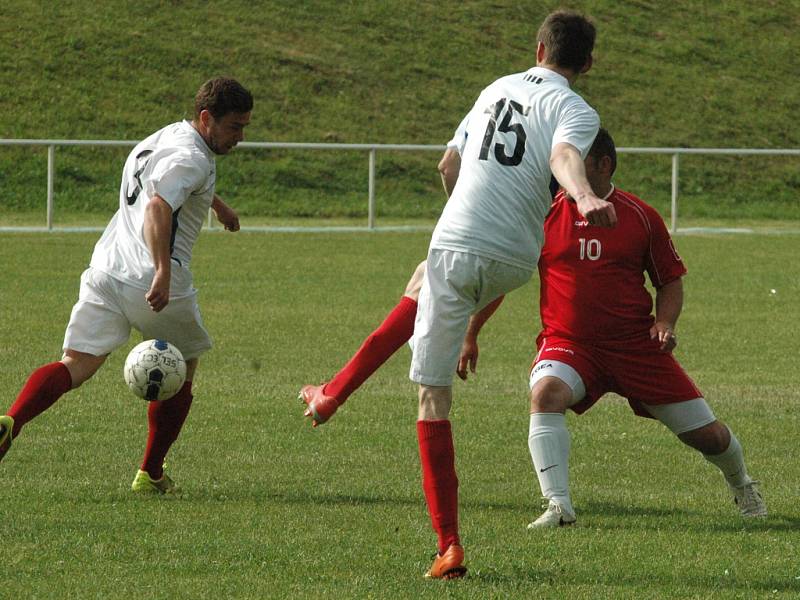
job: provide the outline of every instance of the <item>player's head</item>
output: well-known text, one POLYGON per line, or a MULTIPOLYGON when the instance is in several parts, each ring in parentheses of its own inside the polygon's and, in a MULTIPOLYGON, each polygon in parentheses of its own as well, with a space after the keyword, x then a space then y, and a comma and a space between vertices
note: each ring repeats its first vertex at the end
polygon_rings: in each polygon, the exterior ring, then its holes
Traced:
POLYGON ((206 81, 200 88, 195 96, 194 119, 195 125, 212 151, 218 154, 226 154, 240 141, 244 139, 243 129, 250 122, 250 115, 253 105, 253 98, 250 92, 234 79, 219 77, 206 81))
POLYGON ((596 165, 603 163, 603 169, 608 171, 609 176, 613 175, 616 169, 617 163, 617 157, 615 144, 609 132, 604 128, 600 128, 592 145, 588 153, 588 157, 591 157, 596 165))
POLYGON ((594 192, 599 196, 605 195, 610 187, 611 178, 616 169, 617 163, 616 148, 612 137, 606 129, 600 128, 584 162, 587 178, 594 192))
POLYGON ((584 16, 575 12, 563 10, 559 10, 548 15, 538 31, 537 38, 537 64, 550 65, 572 72, 576 75, 588 71, 592 64, 592 55, 596 34, 596 30, 593 24, 584 16))

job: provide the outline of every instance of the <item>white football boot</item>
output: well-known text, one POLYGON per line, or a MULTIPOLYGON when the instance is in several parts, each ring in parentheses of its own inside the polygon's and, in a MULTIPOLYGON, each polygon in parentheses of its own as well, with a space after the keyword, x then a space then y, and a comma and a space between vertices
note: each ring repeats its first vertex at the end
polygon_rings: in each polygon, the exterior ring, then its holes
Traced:
POLYGON ((528 524, 527 529, 550 528, 568 526, 573 525, 576 521, 576 516, 572 509, 559 504, 552 500, 549 500, 547 507, 544 513, 534 521, 528 524))
POLYGON ((731 490, 734 496, 734 501, 743 517, 767 517, 767 508, 759 490, 756 486, 758 482, 753 481, 742 486, 734 487, 731 486, 731 490))

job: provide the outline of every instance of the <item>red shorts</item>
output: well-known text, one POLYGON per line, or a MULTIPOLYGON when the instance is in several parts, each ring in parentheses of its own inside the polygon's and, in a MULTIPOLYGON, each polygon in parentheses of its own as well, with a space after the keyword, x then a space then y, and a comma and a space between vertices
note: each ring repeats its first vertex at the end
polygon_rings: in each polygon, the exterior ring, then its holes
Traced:
POLYGON ((537 341, 538 353, 533 365, 542 360, 559 361, 573 367, 581 377, 586 390, 585 398, 570 408, 579 415, 586 411, 606 393, 613 392, 627 399, 633 411, 639 416, 651 417, 641 403, 656 405, 681 402, 702 397, 702 393, 671 353, 659 351, 659 342, 646 338, 625 343, 615 347, 600 347, 555 336, 544 338, 540 335, 537 341))

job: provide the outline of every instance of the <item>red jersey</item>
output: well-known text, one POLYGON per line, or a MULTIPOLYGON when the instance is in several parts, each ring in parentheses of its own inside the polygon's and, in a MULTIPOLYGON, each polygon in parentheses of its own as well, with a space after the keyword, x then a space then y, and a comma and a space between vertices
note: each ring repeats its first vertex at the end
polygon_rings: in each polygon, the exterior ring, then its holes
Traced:
POLYGON ((664 222, 654 209, 632 194, 614 188, 607 200, 614 205, 618 221, 615 228, 591 227, 578 211, 575 203, 564 196, 563 191, 557 195, 544 224, 545 242, 538 265, 541 283, 540 306, 544 337, 558 336, 599 345, 613 345, 620 341, 649 337, 649 330, 655 320, 652 314, 653 300, 645 284, 644 271, 656 289, 684 275, 687 271, 675 249, 664 222))

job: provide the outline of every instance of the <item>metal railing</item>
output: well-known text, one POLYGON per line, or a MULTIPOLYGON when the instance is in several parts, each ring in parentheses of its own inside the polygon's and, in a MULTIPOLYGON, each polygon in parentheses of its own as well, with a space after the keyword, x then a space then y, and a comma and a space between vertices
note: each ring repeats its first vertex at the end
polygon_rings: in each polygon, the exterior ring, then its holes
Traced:
MULTIPOLYGON (((368 211, 367 229, 372 230, 376 229, 376 207, 375 192, 376 170, 376 155, 378 151, 434 151, 441 152, 445 149, 445 145, 314 143, 265 142, 241 142, 238 148, 273 149, 333 150, 363 151, 368 153, 368 189, 367 193, 368 211)), ((672 232, 677 231, 679 175, 679 155, 701 154, 706 155, 787 155, 800 156, 800 149, 745 149, 723 148, 677 148, 619 147, 617 153, 644 154, 663 154, 672 156, 671 183, 670 228, 672 232)), ((106 140, 8 139, 0 139, 0 146, 47 146, 47 231, 53 231, 55 161, 55 148, 59 146, 135 146, 138 141, 106 140)), ((209 226, 212 220, 209 212, 209 226)))
POLYGON ((666 147, 658 148, 636 147, 619 147, 617 153, 646 154, 666 154, 672 156, 671 177, 670 229, 674 233, 677 229, 678 203, 679 173, 679 156, 683 154, 688 155, 696 154, 711 155, 735 155, 739 156, 754 155, 787 155, 800 156, 800 149, 744 149, 722 148, 674 148, 666 147))

